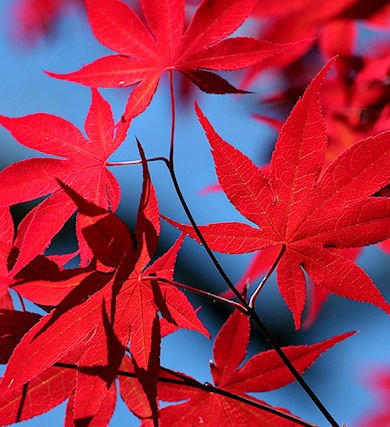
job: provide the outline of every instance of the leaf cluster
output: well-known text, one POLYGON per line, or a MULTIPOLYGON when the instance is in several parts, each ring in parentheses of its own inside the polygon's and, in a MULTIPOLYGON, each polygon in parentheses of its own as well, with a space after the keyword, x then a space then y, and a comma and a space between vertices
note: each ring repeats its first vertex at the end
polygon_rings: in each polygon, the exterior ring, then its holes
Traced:
MULTIPOLYGON (((66 75, 47 71, 49 76, 91 87, 91 104, 84 123, 84 134, 68 120, 43 112, 16 118, 0 115, 0 123, 21 145, 49 156, 34 157, 9 165, 0 172, 0 360, 7 366, 0 383, 0 424, 7 425, 40 415, 67 400, 65 426, 108 426, 119 395, 143 426, 251 425, 262 426, 314 426, 284 408, 274 407, 251 394, 275 390, 296 380, 333 427, 337 422, 301 376, 321 354, 356 332, 346 332, 315 344, 280 347, 255 309, 256 298, 275 270, 279 291, 292 315, 296 330, 301 328, 308 285, 313 291, 304 327, 313 324, 325 299, 331 294, 375 305, 389 315, 390 306, 367 274, 355 262, 361 247, 379 243, 387 250, 390 233, 390 201, 387 187, 390 183, 390 131, 385 79, 390 69, 389 53, 384 50, 373 59, 353 63, 359 19, 378 27, 388 18, 388 5, 376 2, 369 6, 363 0, 347 0, 327 5, 311 0, 297 2, 242 0, 202 0, 188 20, 186 0, 140 0, 136 10, 121 0, 83 0, 89 23, 97 40, 114 52, 66 75), (262 101, 264 105, 281 102, 291 110, 287 116, 279 119, 261 113, 255 117, 279 130, 269 165, 261 168, 230 143, 222 139, 195 101, 195 111, 210 145, 218 182, 212 189, 224 192, 233 206, 248 222, 224 222, 198 226, 186 202, 175 173, 174 160, 176 111, 174 95, 189 96, 174 89, 173 79, 179 78, 208 94, 246 94, 249 84, 268 67, 290 79, 291 87, 262 101), (161 343, 166 336, 182 328, 211 337, 183 290, 201 294, 235 309, 215 337, 210 368, 213 383, 202 383, 189 375, 161 366, 161 343), (147 158, 148 141, 137 142, 139 159, 113 163, 109 157, 123 144, 129 144, 127 133, 133 119, 142 114, 149 105, 164 72, 169 75, 172 119, 168 157, 147 158), (229 289, 221 296, 175 280, 174 269, 186 235, 202 244, 229 289), (134 232, 115 214, 121 199, 121 187, 109 167, 139 164, 142 168, 142 187, 134 232), (158 199, 149 170, 150 162, 164 163, 190 224, 184 224, 160 214, 158 199), (235 287, 214 255, 214 251, 232 254, 255 252, 254 259, 235 287), (72 254, 48 256, 46 250, 75 211, 78 250, 72 254), (110 105, 97 88, 121 88, 135 85, 120 119, 115 122, 110 105), (297 80, 313 45, 329 60, 313 78, 297 80), (250 339, 250 319, 273 348, 254 355, 244 362, 250 339), (166 252, 157 257, 162 218, 182 232, 166 252), (259 30, 263 39, 231 36, 248 18, 269 20, 259 30), (15 232, 10 206, 47 196, 22 219, 15 232), (246 69, 242 83, 235 86, 216 72, 246 69), (248 298, 249 283, 267 274, 248 298), (356 115, 356 111, 371 111, 372 121, 356 115), (26 311, 24 301, 35 304, 39 313, 26 311), (76 268, 65 267, 71 259, 80 260, 76 268), (20 300, 22 311, 14 309, 15 296, 20 300), (352 70, 357 78, 351 83, 352 70)), ((25 33, 30 28, 42 36, 66 2, 31 0, 19 5, 18 14, 25 33), (30 7, 36 14, 28 19, 30 7)))

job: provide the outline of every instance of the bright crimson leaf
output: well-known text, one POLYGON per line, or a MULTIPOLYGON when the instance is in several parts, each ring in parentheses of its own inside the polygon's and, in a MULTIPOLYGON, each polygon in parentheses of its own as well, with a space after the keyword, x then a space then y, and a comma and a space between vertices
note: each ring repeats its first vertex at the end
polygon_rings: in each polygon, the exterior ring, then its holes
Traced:
POLYGON ((103 302, 102 309, 102 316, 101 325, 89 342, 78 363, 78 368, 76 378, 76 386, 73 398, 73 418, 75 425, 84 423, 87 425, 107 425, 113 414, 116 403, 116 393, 115 379, 120 365, 124 356, 125 349, 116 337, 112 327, 112 320, 106 312, 105 304, 103 302))
POLYGON ((248 67, 264 59, 289 49, 296 49, 296 44, 276 44, 247 37, 239 37, 222 40, 231 34, 247 19, 255 4, 256 0, 204 0, 197 9, 188 27, 184 29, 184 0, 169 0, 162 2, 151 0, 142 0, 141 5, 148 28, 131 8, 120 0, 85 0, 90 24, 95 35, 101 43, 120 54, 103 57, 75 72, 67 74, 48 73, 50 76, 94 87, 125 87, 136 83, 140 83, 130 96, 125 113, 125 119, 130 120, 145 109, 149 104, 156 89, 161 74, 165 71, 174 69, 180 71, 202 90, 209 93, 229 93, 242 92, 232 86, 220 76, 205 70, 235 70, 248 67))
MULTIPOLYGON (((61 403, 68 398, 75 386, 76 376, 76 370, 72 370, 67 368, 52 366, 24 385, 19 387, 12 391, 6 391, 0 395, 0 421, 1 425, 8 425, 34 417, 50 410, 61 403)), ((60 361, 70 364, 76 364, 81 354, 80 349, 77 349, 69 354, 66 359, 60 361)), ((29 322, 38 316, 34 313, 19 312, 17 317, 24 319, 24 325, 28 330, 29 326, 25 321, 29 318, 29 322)))
POLYGON ((83 269, 79 268, 71 269, 64 269, 58 266, 54 261, 42 256, 38 256, 15 277, 12 288, 27 299, 39 305, 48 306, 56 306, 60 304, 63 299, 91 273, 92 269, 83 269))
MULTIPOLYGON (((39 321, 30 331, 25 334, 10 359, 2 384, 8 390, 16 389, 32 379, 76 348, 89 348, 94 345, 96 352, 86 352, 82 358, 86 370, 98 364, 105 368, 104 373, 114 379, 120 364, 120 357, 110 357, 110 348, 106 342, 111 336, 121 349, 127 348, 130 342, 130 351, 140 371, 151 372, 159 367, 153 336, 159 335, 158 312, 175 326, 192 329, 208 335, 184 294, 172 286, 158 281, 161 269, 161 278, 171 279, 177 254, 183 239, 179 238, 170 250, 148 267, 152 255, 150 251, 159 235, 159 214, 154 190, 144 161, 144 182, 136 230, 137 243, 136 260, 133 260, 134 250, 130 233, 115 215, 87 201, 68 187, 61 185, 75 202, 81 213, 91 219, 85 234, 87 242, 91 241, 91 248, 95 257, 105 263, 103 272, 99 271, 99 263, 96 270, 86 269, 87 275, 80 275, 81 269, 70 273, 71 277, 60 283, 69 289, 57 307, 39 321), (100 235, 105 237, 98 242, 107 247, 106 252, 87 237, 100 235), (149 240, 151 226, 153 239, 149 240), (112 268, 107 272, 107 265, 112 268), (71 285, 72 279, 77 281, 71 285)), ((92 381, 100 397, 94 402, 82 404, 77 389, 74 396, 74 410, 80 418, 96 417, 99 411, 98 399, 105 400, 103 383, 99 378, 85 379, 81 372, 79 378, 83 383, 92 381)), ((54 279, 54 299, 64 292, 54 279)), ((60 280, 64 273, 53 267, 53 277, 60 280)), ((148 394, 153 388, 153 383, 146 385, 141 381, 148 394)), ((39 286, 48 286, 49 278, 39 286)), ((105 383, 111 382, 104 376, 105 383)))
POLYGON ((29 382, 26 388, 22 386, 11 392, 2 393, 0 400, 0 421, 1 425, 9 425, 19 421, 25 420, 41 414, 50 410, 61 403, 68 398, 75 383, 75 376, 76 372, 65 368, 55 367, 51 367, 29 382), (22 401, 24 402, 21 413, 19 415, 19 409, 22 401))
MULTIPOLYGON (((390 313, 390 308, 376 287, 362 269, 340 254, 332 252, 331 248, 345 248, 369 245, 388 238, 390 234, 390 204, 387 198, 369 198, 374 193, 388 184, 390 180, 390 132, 384 132, 357 142, 323 170, 326 148, 325 125, 319 102, 319 87, 330 66, 330 61, 313 80, 303 96, 297 103, 281 130, 272 158, 269 179, 245 156, 219 137, 197 106, 197 113, 211 145, 219 182, 229 199, 242 214, 260 228, 254 228, 246 224, 234 223, 213 224, 199 227, 211 249, 226 253, 242 253, 277 246, 286 248, 277 268, 279 289, 293 315, 296 328, 300 327, 301 317, 306 301, 306 282, 302 267, 317 284, 340 296, 371 303, 390 313)), ((192 227, 168 221, 192 237, 197 238, 192 227)))
POLYGON ((74 205, 69 198, 59 187, 55 178, 61 179, 65 183, 74 187, 85 198, 106 209, 117 210, 120 198, 120 188, 116 180, 106 167, 107 159, 117 148, 124 139, 128 125, 120 122, 115 133, 115 125, 109 104, 103 99, 96 89, 92 89, 92 103, 85 124, 85 129, 89 139, 84 138, 79 130, 70 122, 50 114, 35 114, 19 118, 11 118, 0 116, 0 124, 8 129, 21 144, 44 153, 66 158, 66 160, 50 158, 32 158, 11 165, 0 173, 0 197, 2 206, 8 206, 53 193, 29 213, 21 223, 18 229, 15 245, 20 251, 18 259, 14 267, 14 273, 18 272, 37 255, 42 253, 75 210, 74 205))
MULTIPOLYGON (((294 381, 294 378, 278 356, 275 349, 257 354, 250 359, 240 368, 239 367, 246 354, 249 338, 249 318, 237 309, 229 318, 219 332, 214 344, 214 361, 210 365, 215 385, 221 389, 250 398, 255 401, 261 402, 245 393, 268 391, 282 387, 294 381)), ((172 401, 187 400, 186 402, 164 408, 160 411, 162 426, 190 425, 195 418, 198 424, 209 426, 222 425, 269 425, 292 426, 296 424, 283 419, 267 412, 256 410, 246 404, 215 394, 179 385, 159 383, 159 396, 161 400, 172 401)), ((334 345, 355 333, 350 331, 317 344, 285 347, 283 350, 300 373, 308 369, 319 356, 334 345)), ((284 409, 278 408, 283 411, 289 412, 284 409)))

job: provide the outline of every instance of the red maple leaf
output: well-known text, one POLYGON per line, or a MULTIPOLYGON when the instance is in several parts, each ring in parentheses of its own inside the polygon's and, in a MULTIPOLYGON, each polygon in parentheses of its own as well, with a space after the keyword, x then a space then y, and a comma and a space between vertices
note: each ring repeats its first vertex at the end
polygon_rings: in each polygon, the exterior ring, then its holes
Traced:
MULTIPOLYGON (((255 252, 249 264, 239 280, 235 285, 236 289, 241 293, 268 271, 271 269, 280 252, 279 246, 272 246, 255 252)), ((330 294, 328 290, 317 285, 313 281, 309 281, 310 297, 306 317, 302 326, 306 329, 312 326, 317 318, 324 303, 330 294)), ((361 248, 348 248, 346 249, 332 249, 336 252, 352 261, 356 261, 361 252, 361 248)), ((216 191, 222 191, 220 184, 212 184, 202 190, 201 194, 205 194, 216 191)), ((226 298, 234 298, 235 296, 232 290, 230 289, 220 294, 226 298)), ((270 164, 262 166, 261 170, 267 177, 270 169, 270 164)), ((386 244, 389 240, 380 243, 380 245, 386 244)), ((279 130, 283 124, 281 123, 279 130)))
POLYGON ((130 7, 120 0, 85 0, 89 19, 94 34, 101 43, 120 54, 103 57, 73 73, 65 74, 48 73, 50 76, 79 83, 93 87, 124 87, 141 82, 130 96, 124 117, 129 120, 142 112, 148 106, 155 91, 161 74, 168 70, 179 70, 202 90, 208 93, 228 93, 241 92, 218 75, 204 70, 235 70, 251 66, 263 59, 293 48, 295 45, 276 44, 247 37, 236 37, 222 40, 231 34, 247 19, 255 4, 256 0, 204 0, 196 11, 188 28, 184 31, 184 0, 168 0, 164 1, 142 0, 141 4, 147 27, 130 7))
MULTIPOLYGON (((257 280, 269 270, 277 258, 281 249, 276 246, 272 246, 270 247, 256 252, 253 256, 247 268, 235 286, 240 293, 242 293, 246 286, 257 280)), ((315 284, 312 280, 309 283, 309 289, 310 297, 306 315, 303 326, 306 329, 312 326, 317 318, 324 303, 327 299, 330 293, 327 289, 315 284)), ((356 261, 361 252, 361 248, 349 248, 347 249, 333 249, 336 253, 353 261, 356 261)), ((230 290, 221 293, 223 297, 230 298, 234 298, 234 293, 230 290)))
MULTIPOLYGON (((306 281, 302 266, 313 281, 337 295, 374 304, 390 313, 390 307, 365 272, 351 261, 335 252, 333 248, 359 247, 376 243, 390 237, 390 199, 380 197, 368 197, 390 182, 390 132, 384 132, 357 142, 323 170, 327 142, 324 121, 319 102, 319 85, 332 64, 328 63, 313 80, 303 96, 296 104, 280 133, 272 158, 269 179, 244 155, 219 137, 197 106, 197 114, 211 145, 219 182, 231 202, 248 219, 256 224, 259 228, 240 223, 224 223, 201 226, 200 229, 211 249, 225 253, 244 253, 276 246, 284 250, 277 268, 277 278, 280 291, 293 315, 296 328, 300 328, 301 316, 306 302, 306 281)), ((167 220, 196 239, 197 235, 191 227, 167 220)))
MULTIPOLYGON (((119 376, 119 389, 122 398, 131 412, 141 420, 143 421, 142 426, 152 426, 153 422, 147 423, 152 420, 153 414, 147 397, 138 379, 126 376, 119 376)), ((132 360, 126 355, 122 362, 121 370, 128 373, 135 373, 134 364, 132 360)))
MULTIPOLYGON (((67 369, 63 367, 50 367, 28 383, 12 391, 6 391, 0 395, 0 421, 1 425, 9 425, 41 414, 53 408, 61 403, 68 398, 76 384, 76 371, 67 369)), ((0 310, 0 362, 3 364, 7 363, 12 352, 22 337, 41 317, 38 313, 22 312, 11 310, 0 310)), ((67 363, 76 363, 81 355, 80 351, 73 351, 67 357, 67 363)))
POLYGON ((28 383, 26 387, 22 386, 13 391, 1 393, 0 402, 0 421, 1 425, 14 425, 14 423, 28 419, 41 414, 50 410, 57 406, 67 399, 75 386, 76 376, 76 372, 69 369, 58 367, 50 367, 28 383))
MULTIPOLYGON (((253 401, 266 404, 245 393, 254 392, 264 392, 276 389, 291 383, 295 380, 274 350, 263 352, 255 355, 239 368, 245 357, 249 341, 250 325, 248 317, 236 309, 218 333, 213 347, 214 362, 210 362, 211 371, 215 385, 220 389, 249 398, 253 401)), ((178 405, 174 405, 163 408, 160 412, 161 426, 196 425, 203 425, 207 426, 226 425, 242 426, 255 425, 266 425, 293 426, 297 424, 277 416, 231 399, 227 397, 194 388, 170 384, 158 383, 158 395, 160 400, 172 402, 183 400, 188 400, 178 405)), ((348 332, 316 344, 285 347, 282 349, 300 374, 310 367, 317 358, 324 352, 340 341, 356 333, 348 332)), ((288 413, 287 409, 277 408, 288 413)))
MULTIPOLYGON (((19 257, 12 270, 15 274, 25 266, 37 255, 42 253, 75 210, 74 204, 56 182, 55 178, 59 178, 68 185, 72 185, 85 198, 100 206, 115 211, 118 206, 120 198, 120 187, 114 176, 106 168, 107 159, 118 147, 125 138, 128 126, 120 122, 116 130, 110 106, 101 96, 96 89, 92 89, 92 103, 84 126, 89 139, 86 139, 74 125, 64 119, 48 114, 35 114, 17 118, 0 117, 0 124, 9 130, 19 143, 44 153, 64 158, 33 158, 14 163, 3 170, 0 174, 0 206, 8 206, 34 199, 51 193, 51 195, 28 213, 19 226, 14 244, 19 250, 19 257)), ((80 240, 83 262, 88 255, 86 245, 80 240)))
POLYGON ((38 305, 53 308, 61 303, 62 300, 80 283, 89 276, 94 269, 92 264, 87 268, 64 269, 47 257, 38 256, 31 262, 19 273, 15 276, 13 281, 10 286, 13 289, 30 301, 38 305))
POLYGON ((86 269, 77 268, 75 269, 65 269, 61 266, 57 265, 56 261, 65 264, 77 254, 77 253, 47 257, 39 256, 35 258, 17 274, 13 274, 12 267, 16 259, 18 252, 14 245, 14 225, 9 208, 0 208, 0 309, 5 309, 12 310, 13 306, 12 299, 8 289, 11 288, 20 295, 41 306, 57 306, 70 290, 68 289, 72 288, 91 272, 86 269))
MULTIPOLYGON (((124 355, 124 351, 128 346, 140 373, 139 378, 150 401, 156 388, 157 374, 148 376, 142 373, 152 373, 159 368, 159 347, 160 337, 158 312, 168 321, 181 328, 196 330, 208 336, 208 332, 199 320, 184 294, 172 285, 159 281, 160 277, 171 281, 176 258, 184 237, 179 238, 172 248, 148 266, 157 246, 160 224, 157 201, 145 162, 143 188, 135 233, 137 245, 135 250, 130 231, 122 221, 112 213, 86 200, 62 183, 62 188, 69 194, 78 208, 82 221, 84 238, 91 248, 94 255, 93 265, 97 268, 87 275, 75 275, 67 283, 68 289, 64 297, 64 288, 54 285, 50 299, 54 300, 57 290, 63 298, 55 308, 31 328, 23 337, 10 358, 1 386, 9 392, 36 378, 47 368, 64 359, 70 352, 82 349, 82 354, 78 364, 77 384, 74 396, 74 413, 78 420, 98 417, 102 410, 101 405, 113 394, 114 380, 124 355), (86 393, 81 390, 95 389, 95 398, 91 400, 86 399, 86 393), (70 285, 78 277, 79 281, 70 285)), ((104 409, 110 414, 111 405, 104 409)), ((28 288, 28 282, 23 287, 28 288)))

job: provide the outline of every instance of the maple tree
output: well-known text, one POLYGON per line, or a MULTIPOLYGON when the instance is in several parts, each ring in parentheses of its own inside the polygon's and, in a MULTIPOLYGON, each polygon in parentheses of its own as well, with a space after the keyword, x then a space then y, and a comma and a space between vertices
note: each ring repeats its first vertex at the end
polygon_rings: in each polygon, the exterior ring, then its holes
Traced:
MULTIPOLYGON (((205 425, 314 426, 294 413, 294 408, 283 408, 269 404, 250 393, 262 393, 297 382, 331 427, 339 424, 302 375, 321 354, 356 332, 345 332, 314 344, 280 346, 255 307, 257 298, 275 270, 280 293, 291 311, 295 328, 300 330, 306 302, 306 274, 310 280, 311 297, 304 324, 307 328, 315 324, 321 306, 331 293, 353 300, 373 304, 389 315, 390 306, 365 271, 355 263, 362 247, 379 243, 387 250, 390 237, 390 151, 389 108, 386 101, 389 58, 387 49, 354 63, 359 18, 378 28, 386 26, 389 11, 386 2, 345 1, 329 5, 310 0, 274 3, 251 0, 204 0, 200 2, 142 0, 131 5, 119 0, 84 0, 88 20, 97 41, 116 52, 68 74, 46 72, 49 76, 90 86, 92 99, 84 125, 85 135, 68 120, 41 112, 16 118, 0 115, 0 123, 20 145, 47 155, 12 163, 0 172, 0 360, 6 367, 0 383, 0 424, 8 425, 35 417, 67 401, 65 426, 108 426, 120 397, 143 426, 205 425), (267 99, 287 101, 292 108, 285 121, 260 114, 256 118, 272 125, 279 133, 269 164, 260 168, 247 156, 220 137, 195 101, 195 112, 209 142, 219 184, 205 191, 222 190, 239 213, 256 226, 243 222, 224 222, 198 226, 182 193, 175 169, 176 92, 173 71, 178 71, 204 93, 245 95, 249 85, 263 70, 272 68, 301 86, 267 99), (212 335, 188 297, 194 292, 234 310, 215 337, 210 368, 213 384, 163 366, 161 360, 163 338, 180 330, 194 331, 210 339, 212 335), (111 162, 110 157, 127 139, 132 120, 148 107, 164 71, 168 71, 171 108, 171 127, 168 156, 147 157, 148 141, 137 135, 138 159, 111 162), (200 242, 229 290, 220 295, 177 278, 178 255, 187 235, 200 242), (121 186, 108 168, 121 165, 142 167, 142 187, 133 231, 116 214, 121 198, 121 186), (149 169, 152 162, 163 163, 190 224, 183 224, 160 213, 159 200, 149 169), (254 258, 235 287, 213 251, 232 254, 255 252, 254 258), (77 252, 48 256, 47 248, 76 211, 77 252), (115 122, 110 104, 97 89, 135 85, 119 121, 115 122), (256 29, 259 19, 266 17, 270 22, 259 32, 264 40, 232 34, 250 18, 256 29), (161 217, 182 232, 165 251, 160 251, 161 217), (297 76, 315 45, 322 55, 321 66, 311 65, 309 82, 297 76), (15 227, 9 207, 43 197, 15 227), (263 336, 271 349, 246 357, 252 331, 263 336), (214 71, 234 71, 246 69, 241 86, 234 86, 214 71), (249 296, 248 284, 263 275, 262 281, 249 296), (362 111, 370 111, 370 120, 362 118, 362 111), (17 297, 21 310, 15 310, 17 297), (351 82, 352 70, 357 78, 351 82), (336 53, 342 57, 329 59, 336 53)), ((17 16, 24 32, 42 36, 69 2, 31 1, 20 2, 17 16)), ((367 420, 373 425, 388 421, 387 411, 367 420)))

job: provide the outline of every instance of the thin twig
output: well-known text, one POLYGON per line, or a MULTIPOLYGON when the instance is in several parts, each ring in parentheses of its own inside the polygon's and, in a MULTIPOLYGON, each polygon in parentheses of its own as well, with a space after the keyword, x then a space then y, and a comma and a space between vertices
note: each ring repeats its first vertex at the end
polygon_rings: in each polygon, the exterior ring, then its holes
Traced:
MULTIPOLYGON (((129 165, 142 164, 142 160, 135 160, 133 161, 112 162, 107 162, 106 165, 108 167, 114 166, 129 165)), ((146 162, 160 161, 167 162, 167 159, 164 157, 153 157, 155 158, 145 159, 146 162)))
POLYGON ((172 169, 173 169, 174 146, 175 127, 176 119, 175 97, 174 94, 173 73, 173 70, 169 70, 170 95, 171 103, 171 130, 170 141, 169 162, 172 169))
MULTIPOLYGON (((170 174, 172 182, 180 202, 200 241, 217 270, 225 282, 238 299, 240 304, 238 304, 240 311, 244 309, 254 322, 270 345, 274 349, 293 376, 330 424, 333 427, 339 427, 339 425, 295 368, 284 352, 281 347, 256 312, 253 307, 248 304, 245 299, 236 288, 229 278, 209 247, 194 219, 181 191, 174 169, 173 157, 174 149, 175 115, 175 105, 172 73, 170 73, 170 89, 172 112, 172 118, 169 159, 162 157, 158 157, 146 160, 149 161, 163 161, 166 165, 170 174)), ((108 163, 107 166, 140 164, 143 161, 137 161, 108 163)), ((265 281, 265 279, 255 292, 255 298, 251 297, 252 306, 265 281)), ((283 249, 276 260, 279 262, 283 249)), ((276 266, 276 261, 275 266, 269 274, 270 275, 276 266)))
POLYGON ((186 285, 170 280, 156 276, 142 276, 141 279, 154 280, 170 284, 179 288, 193 292, 209 298, 214 301, 218 301, 229 305, 234 308, 239 310, 245 314, 248 314, 246 308, 232 300, 227 299, 215 294, 186 285))
POLYGON ((266 275, 260 283, 250 299, 249 304, 250 307, 253 308, 256 300, 261 290, 277 266, 279 262, 285 251, 286 247, 284 244, 278 256, 270 269, 266 275))
MULTIPOLYGON (((178 373, 167 368, 160 367, 160 369, 178 377, 180 379, 158 377, 158 381, 162 383, 175 384, 187 387, 196 388, 209 393, 214 393, 246 404, 268 412, 306 427, 316 427, 315 425, 302 420, 294 415, 286 413, 277 409, 252 400, 248 398, 218 388, 209 383, 203 384, 194 379, 185 377, 185 376, 178 373)), ((59 367, 73 369, 79 369, 77 365, 58 362, 53 365, 59 367)), ((137 379, 137 374, 119 370, 117 375, 137 379)))

